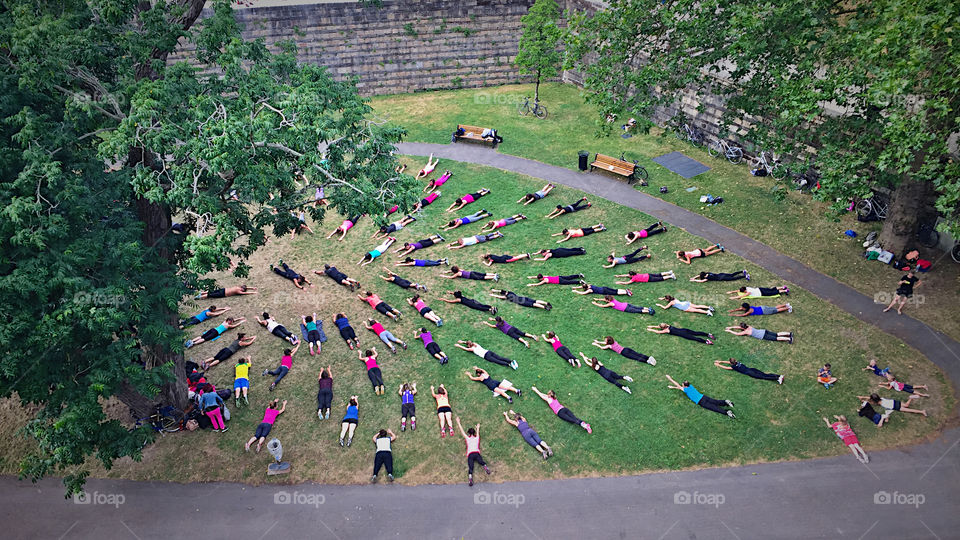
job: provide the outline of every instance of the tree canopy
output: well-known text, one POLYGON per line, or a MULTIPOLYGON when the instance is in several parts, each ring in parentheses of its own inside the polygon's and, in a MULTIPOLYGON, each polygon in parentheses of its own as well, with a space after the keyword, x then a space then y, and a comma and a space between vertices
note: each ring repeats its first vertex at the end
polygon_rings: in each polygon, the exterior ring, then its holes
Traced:
POLYGON ((531 74, 536 76, 535 100, 539 100, 539 86, 542 79, 558 76, 562 58, 560 47, 563 33, 559 26, 561 11, 555 0, 537 0, 529 9, 527 14, 521 17, 521 35, 518 45, 518 53, 513 62, 518 66, 520 74, 531 74))
MULTIPOLYGON (((93 454, 107 467, 120 456, 139 458, 143 439, 103 413, 104 399, 118 397, 138 416, 148 416, 156 400, 181 406, 187 394, 177 307, 190 290, 213 283, 202 274, 238 262, 237 276, 247 274, 243 259, 265 242, 267 234, 283 234, 297 223, 289 211, 312 199, 315 187, 324 186, 333 208, 344 214, 380 214, 393 203, 407 209, 415 200, 412 177, 394 174, 393 145, 404 133, 367 120, 371 109, 357 94, 353 83, 335 82, 322 67, 297 64, 294 44, 286 43, 273 53, 260 41, 243 41, 227 0, 215 1, 213 14, 194 29, 204 4, 202 0, 137 1, 131 0, 9 1, 0 10, 0 109, 4 118, 0 140, 0 303, 4 324, 0 326, 0 389, 38 408, 25 430, 39 445, 22 464, 22 474, 36 479, 56 471, 75 471, 64 480, 70 490, 78 490, 87 473, 74 467, 93 454), (166 58, 178 46, 195 46, 195 63, 168 64, 166 58)), ((319 221, 325 210, 311 206, 306 210, 319 221)))
POLYGON ((817 163, 823 176, 818 196, 843 207, 851 197, 868 197, 875 186, 894 190, 891 212, 880 238, 888 249, 899 252, 913 237, 925 192, 936 190, 936 206, 954 237, 960 237, 960 164, 950 156, 950 140, 959 130, 960 85, 957 13, 959 2, 890 0, 841 2, 834 0, 791 1, 774 3, 751 0, 614 0, 596 14, 582 13, 572 18, 567 43, 567 66, 583 72, 588 99, 602 115, 627 111, 638 117, 649 117, 659 107, 676 107, 685 92, 700 100, 718 94, 727 106, 720 128, 767 149, 796 157, 800 167, 809 148, 815 149, 817 163))

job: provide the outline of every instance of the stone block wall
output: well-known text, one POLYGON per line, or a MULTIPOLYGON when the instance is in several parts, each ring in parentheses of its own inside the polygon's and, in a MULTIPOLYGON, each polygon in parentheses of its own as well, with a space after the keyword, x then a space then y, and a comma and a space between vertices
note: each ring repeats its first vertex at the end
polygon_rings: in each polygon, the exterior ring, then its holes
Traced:
MULTIPOLYGON (((526 14, 534 0, 387 1, 378 7, 357 2, 297 4, 235 10, 238 21, 244 26, 244 36, 249 39, 263 38, 269 46, 278 41, 292 39, 297 42, 299 61, 327 66, 336 80, 359 77, 358 88, 362 95, 404 93, 430 89, 491 86, 530 80, 520 76, 512 62, 516 55, 520 29, 520 17, 526 14)), ((190 60, 192 45, 184 43, 180 51, 170 57, 171 61, 190 60)), ((209 17, 210 13, 206 8, 201 18, 209 17)))

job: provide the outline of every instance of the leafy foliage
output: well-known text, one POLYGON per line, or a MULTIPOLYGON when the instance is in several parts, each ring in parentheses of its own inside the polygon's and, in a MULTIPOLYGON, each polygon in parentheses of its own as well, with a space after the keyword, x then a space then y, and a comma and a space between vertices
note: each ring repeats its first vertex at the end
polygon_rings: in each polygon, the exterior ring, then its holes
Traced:
POLYGON ((558 76, 562 58, 560 48, 562 32, 558 25, 561 13, 559 7, 554 0, 537 0, 529 10, 527 14, 521 17, 521 35, 518 46, 518 53, 513 62, 518 66, 520 74, 536 74, 536 82, 535 99, 539 100, 539 85, 542 79, 558 76))

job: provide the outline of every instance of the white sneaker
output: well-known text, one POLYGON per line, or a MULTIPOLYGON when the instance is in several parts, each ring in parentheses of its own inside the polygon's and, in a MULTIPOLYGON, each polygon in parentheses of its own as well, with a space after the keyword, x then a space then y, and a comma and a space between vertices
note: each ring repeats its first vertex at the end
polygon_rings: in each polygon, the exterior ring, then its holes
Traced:
POLYGON ((633 394, 632 393, 629 387, 624 386, 623 389, 626 393, 631 394, 633 394))
POLYGON ((634 381, 631 377, 627 376, 624 376, 623 379, 629 382, 634 382, 634 381))
POLYGON ((655 358, 653 357, 649 357, 647 361, 648 364, 652 366, 655 366, 657 362, 655 358))
POLYGON ((788 303, 787 305, 788 309, 788 313, 792 313, 793 312, 792 305, 788 303))
POLYGON ((784 376, 782 375, 780 375, 777 381, 778 383, 778 384, 782 385, 784 380, 784 376))

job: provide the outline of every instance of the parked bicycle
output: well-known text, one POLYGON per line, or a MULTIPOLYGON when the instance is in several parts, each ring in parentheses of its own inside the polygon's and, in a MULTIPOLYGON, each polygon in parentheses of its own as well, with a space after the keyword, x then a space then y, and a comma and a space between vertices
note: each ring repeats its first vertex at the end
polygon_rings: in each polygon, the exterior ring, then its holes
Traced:
POLYGON ((674 133, 677 139, 689 142, 695 146, 703 146, 705 142, 705 133, 695 126, 685 123, 683 123, 674 129, 674 133))
POLYGON ((542 119, 546 118, 548 113, 546 108, 539 103, 539 100, 535 100, 532 106, 531 106, 529 97, 525 97, 523 102, 518 106, 518 111, 521 116, 526 116, 532 112, 537 118, 542 119))
POLYGON ((155 431, 161 433, 168 433, 177 432, 183 428, 184 412, 176 407, 157 404, 155 408, 154 413, 146 417, 136 419, 135 424, 132 430, 138 429, 144 426, 148 426, 155 431))
POLYGON ((857 202, 855 206, 856 211, 861 220, 868 221, 873 217, 880 220, 886 219, 888 212, 889 204, 885 197, 875 192, 870 198, 863 199, 857 202))
POLYGON ((723 139, 716 139, 707 147, 708 154, 715 158, 723 155, 730 163, 737 164, 741 163, 743 156, 743 150, 742 148, 723 139))
POLYGON ((643 166, 639 165, 638 160, 627 160, 625 157, 625 152, 621 152, 620 159, 622 161, 631 161, 635 165, 633 177, 631 183, 638 181, 644 186, 648 185, 648 172, 643 166))
POLYGON ((774 157, 773 153, 761 150, 754 159, 752 170, 764 170, 768 176, 773 176, 774 178, 781 179, 785 177, 787 172, 786 168, 783 164, 780 159, 774 157))

